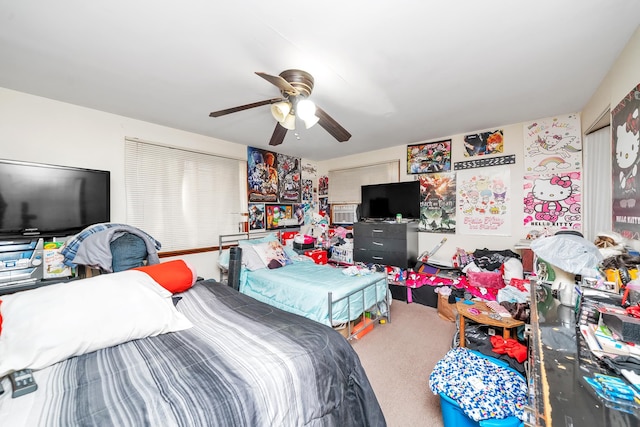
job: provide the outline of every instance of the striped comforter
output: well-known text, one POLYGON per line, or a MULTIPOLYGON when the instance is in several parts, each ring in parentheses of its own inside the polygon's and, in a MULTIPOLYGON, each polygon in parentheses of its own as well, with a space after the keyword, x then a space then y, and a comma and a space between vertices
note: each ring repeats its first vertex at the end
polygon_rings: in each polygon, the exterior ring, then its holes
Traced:
POLYGON ((196 325, 191 329, 130 342, 70 359, 34 373, 39 390, 12 400, 9 381, 3 380, 6 391, 0 398, 0 424, 8 426, 349 426, 385 426, 385 421, 375 396, 356 354, 346 340, 331 328, 269 306, 212 281, 203 281, 182 295, 177 307, 196 325))

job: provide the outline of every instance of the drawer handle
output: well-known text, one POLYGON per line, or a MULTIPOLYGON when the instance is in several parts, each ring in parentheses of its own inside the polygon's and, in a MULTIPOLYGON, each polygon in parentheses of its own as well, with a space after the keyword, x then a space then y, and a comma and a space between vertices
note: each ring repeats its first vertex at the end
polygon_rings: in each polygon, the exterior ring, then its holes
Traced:
POLYGON ((382 233, 385 231, 382 229, 373 229, 372 232, 375 233, 382 233))
POLYGON ((372 256, 373 259, 379 260, 383 260, 385 258, 378 256, 372 256))
POLYGON ((373 241, 372 243, 375 245, 380 246, 384 246, 384 243, 377 242, 373 241))

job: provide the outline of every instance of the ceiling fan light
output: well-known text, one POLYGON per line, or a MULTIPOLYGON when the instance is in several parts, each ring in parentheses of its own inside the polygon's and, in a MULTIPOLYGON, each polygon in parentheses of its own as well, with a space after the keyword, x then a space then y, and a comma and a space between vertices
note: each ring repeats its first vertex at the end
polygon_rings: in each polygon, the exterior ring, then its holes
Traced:
POLYGON ((307 99, 303 99, 297 102, 296 108, 296 112, 297 116, 304 120, 312 120, 315 114, 316 110, 316 106, 311 100, 307 99))
POLYGON ((284 101, 278 102, 271 105, 271 112, 274 118, 279 122, 281 122, 285 120, 291 110, 291 103, 284 101))
POLYGON ((279 121, 280 125, 289 130, 295 130, 295 117, 293 114, 289 114, 281 121, 279 121))
POLYGON ((303 120, 305 124, 306 129, 308 129, 315 125, 317 122, 318 124, 319 119, 318 117, 314 115, 309 119, 305 119, 303 120))

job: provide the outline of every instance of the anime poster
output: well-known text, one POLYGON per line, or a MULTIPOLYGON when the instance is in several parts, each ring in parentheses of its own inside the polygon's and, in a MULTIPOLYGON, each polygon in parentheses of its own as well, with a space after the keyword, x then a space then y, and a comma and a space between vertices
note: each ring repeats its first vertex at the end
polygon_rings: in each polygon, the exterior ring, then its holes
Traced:
POLYGON ((256 203, 251 203, 248 205, 248 209, 249 217, 248 215, 249 230, 261 230, 265 229, 265 204, 256 203))
POLYGON ((639 190, 639 180, 637 175, 640 158, 640 83, 612 110, 612 145, 614 153, 612 157, 613 203, 613 229, 624 237, 630 239, 640 239, 640 205, 637 201, 639 190))
POLYGON ((419 231, 446 233, 455 233, 456 227, 456 190, 455 173, 437 173, 433 174, 424 174, 419 177, 420 185, 420 218, 418 226, 419 231))
POLYGON ((318 211, 321 215, 325 216, 329 216, 330 214, 330 209, 329 198, 327 197, 320 197, 318 200, 318 211))
POLYGON ((451 140, 446 140, 442 141, 407 146, 407 174, 418 174, 438 172, 446 172, 451 170, 451 140))
POLYGON ((474 134, 464 136, 465 157, 489 155, 503 153, 504 147, 503 148, 504 141, 503 130, 497 130, 493 131, 474 134))
POLYGON ((457 184, 456 188, 457 198, 456 204, 457 214, 456 221, 458 233, 463 234, 494 235, 510 235, 511 229, 511 205, 512 190, 509 186, 510 180, 510 170, 508 166, 498 166, 476 170, 464 170, 456 172, 457 176, 457 184))
POLYGON ((567 172, 524 176, 524 226, 537 231, 537 234, 553 234, 560 230, 571 230, 580 231, 582 226, 581 205, 581 172, 567 172))
POLYGON ((329 192, 329 177, 327 176, 322 176, 319 178, 318 191, 318 195, 321 196, 328 196, 329 192))
POLYGON ((275 153, 268 151, 251 147, 248 147, 247 156, 248 197, 248 202, 276 202, 278 199, 278 177, 276 157, 275 153))
POLYGON ((301 201, 304 202, 311 203, 313 200, 313 181, 310 179, 303 179, 302 182, 302 190, 301 201))
POLYGON ((523 126, 524 138, 524 159, 525 173, 548 173, 579 170, 582 166, 582 148, 580 118, 579 113, 567 115, 540 119, 523 126))
POLYGON ((284 226, 281 221, 293 218, 293 210, 291 205, 272 205, 266 204, 266 229, 276 229, 284 226))
POLYGON ((309 214, 307 214, 311 212, 311 205, 305 203, 301 204, 293 204, 293 217, 296 218, 298 227, 305 225, 307 218, 310 218, 309 214))
POLYGON ((278 203, 293 203, 301 201, 301 180, 300 159, 282 154, 277 154, 278 186, 279 186, 278 195, 278 203))

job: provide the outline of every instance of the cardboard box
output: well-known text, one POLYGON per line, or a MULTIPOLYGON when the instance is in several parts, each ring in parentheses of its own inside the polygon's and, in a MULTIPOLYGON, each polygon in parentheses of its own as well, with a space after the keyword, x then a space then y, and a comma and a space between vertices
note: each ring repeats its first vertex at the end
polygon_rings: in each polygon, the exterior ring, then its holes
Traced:
POLYGON ((43 251, 43 278, 46 279, 51 278, 70 277, 72 273, 71 267, 63 265, 64 257, 60 252, 64 243, 57 241, 55 242, 44 242, 43 251))
POLYGON ((306 251, 304 254, 309 257, 312 258, 315 263, 323 265, 323 264, 327 264, 328 260, 327 251, 319 249, 320 250, 314 250, 306 251))

